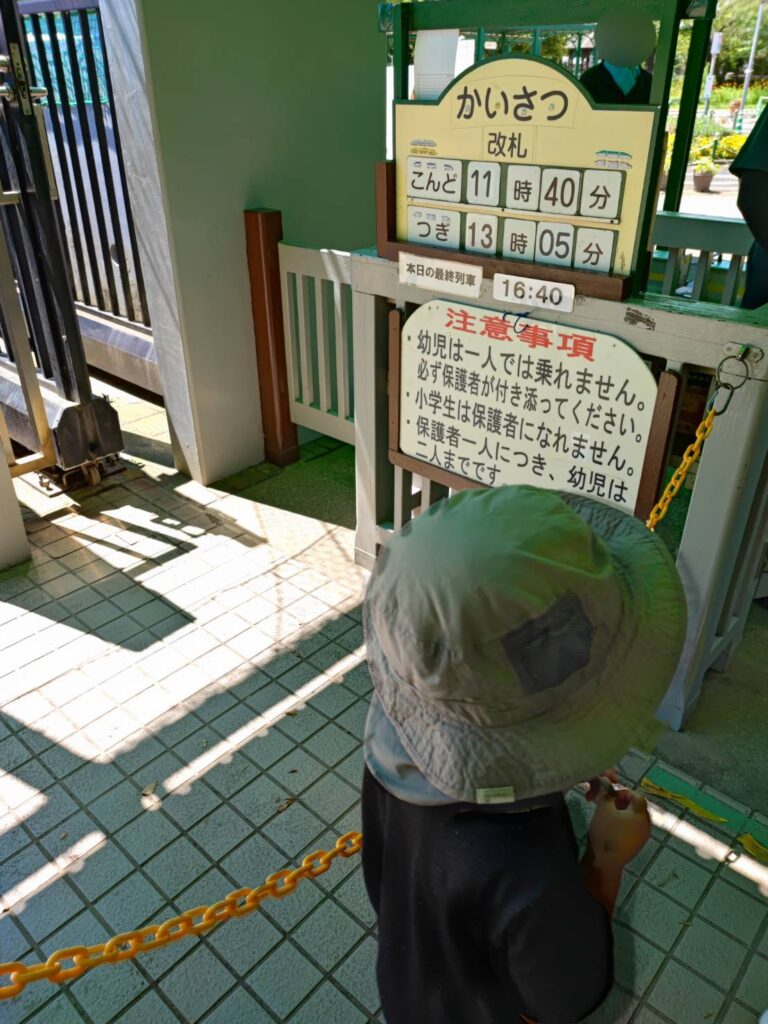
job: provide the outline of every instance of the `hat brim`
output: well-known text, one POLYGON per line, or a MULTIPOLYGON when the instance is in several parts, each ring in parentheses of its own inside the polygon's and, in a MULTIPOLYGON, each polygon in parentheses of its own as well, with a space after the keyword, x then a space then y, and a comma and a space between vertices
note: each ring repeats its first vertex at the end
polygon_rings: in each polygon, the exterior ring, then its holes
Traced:
POLYGON ((372 628, 369 609, 364 607, 364 623, 370 671, 379 700, 414 762, 434 787, 458 800, 475 801, 479 790, 511 790, 518 800, 566 789, 611 767, 631 747, 653 745, 661 728, 654 715, 670 684, 682 653, 686 627, 686 599, 675 564, 664 543, 638 520, 610 506, 564 492, 559 496, 590 525, 606 546, 624 594, 620 630, 587 703, 579 693, 563 699, 548 712, 518 724, 486 727, 445 717, 392 669, 372 628))

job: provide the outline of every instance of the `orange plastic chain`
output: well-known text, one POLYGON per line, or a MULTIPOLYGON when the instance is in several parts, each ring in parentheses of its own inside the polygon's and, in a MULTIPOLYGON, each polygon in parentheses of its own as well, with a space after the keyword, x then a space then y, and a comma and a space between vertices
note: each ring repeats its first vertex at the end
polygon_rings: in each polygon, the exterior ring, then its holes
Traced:
POLYGON ((353 831, 339 838, 331 851, 319 850, 305 857, 300 867, 271 874, 259 888, 243 888, 231 893, 224 899, 209 906, 197 907, 157 925, 151 925, 114 936, 106 942, 88 946, 73 946, 56 951, 43 963, 27 966, 19 962, 0 963, 0 1000, 16 997, 32 982, 46 980, 58 984, 75 979, 93 968, 135 958, 139 954, 163 947, 191 935, 202 935, 223 922, 252 913, 267 898, 281 899, 295 891, 299 883, 306 878, 315 878, 325 873, 337 857, 348 858, 362 850, 362 834, 353 831), (4 978, 9 978, 9 983, 2 983, 4 978))

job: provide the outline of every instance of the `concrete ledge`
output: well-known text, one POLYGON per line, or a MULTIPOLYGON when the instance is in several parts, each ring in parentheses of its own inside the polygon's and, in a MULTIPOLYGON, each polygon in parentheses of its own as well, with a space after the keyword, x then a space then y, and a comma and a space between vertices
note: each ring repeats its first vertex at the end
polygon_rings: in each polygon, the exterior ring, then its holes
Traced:
POLYGON ((153 394, 162 396, 163 390, 152 331, 139 329, 109 318, 99 316, 78 306, 78 317, 88 364, 95 369, 100 370, 153 394))

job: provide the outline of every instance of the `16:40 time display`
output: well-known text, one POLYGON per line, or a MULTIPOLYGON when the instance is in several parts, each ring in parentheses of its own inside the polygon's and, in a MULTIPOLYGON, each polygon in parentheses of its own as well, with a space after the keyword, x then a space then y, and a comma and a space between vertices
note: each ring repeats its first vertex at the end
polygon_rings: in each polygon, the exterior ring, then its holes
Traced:
POLYGON ((500 301, 533 307, 548 308, 566 312, 573 311, 575 296, 575 288, 573 284, 556 283, 512 275, 496 274, 494 278, 493 291, 494 298, 500 301))

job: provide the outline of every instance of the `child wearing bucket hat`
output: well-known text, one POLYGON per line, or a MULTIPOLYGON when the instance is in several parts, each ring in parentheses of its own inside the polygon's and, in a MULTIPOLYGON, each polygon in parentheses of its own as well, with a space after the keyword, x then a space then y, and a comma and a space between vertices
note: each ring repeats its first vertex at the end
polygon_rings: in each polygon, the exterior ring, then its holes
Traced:
POLYGON ((611 917, 624 866, 645 843, 651 828, 644 799, 597 782, 606 767, 656 734, 654 713, 672 677, 682 650, 686 619, 684 594, 673 560, 658 537, 624 512, 580 496, 522 486, 464 492, 423 512, 383 549, 368 584, 363 621, 374 692, 366 728, 363 796, 364 876, 379 926, 378 982, 386 1024, 507 1024, 521 1020, 553 1024, 576 1024, 602 1002, 613 984, 611 917), (586 779, 597 805, 582 863, 563 794, 586 779))

